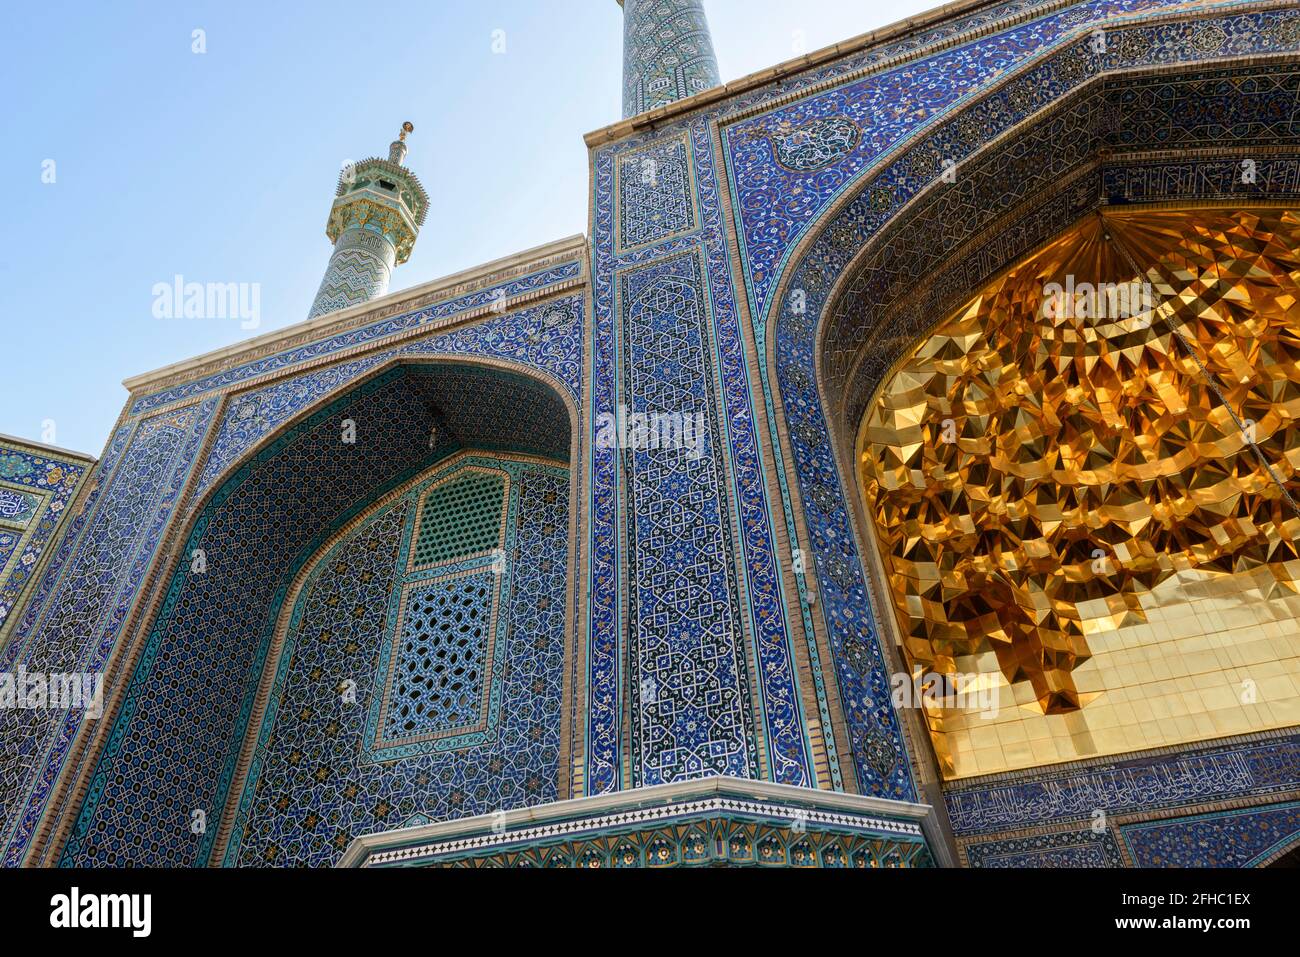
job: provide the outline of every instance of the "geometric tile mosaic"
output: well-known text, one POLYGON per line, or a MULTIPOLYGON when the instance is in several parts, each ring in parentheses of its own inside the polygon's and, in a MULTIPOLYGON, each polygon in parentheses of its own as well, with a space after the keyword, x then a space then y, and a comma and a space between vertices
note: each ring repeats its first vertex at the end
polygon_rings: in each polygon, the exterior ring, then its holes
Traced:
MULTIPOLYGON (((705 430, 694 451, 684 445, 630 449, 631 474, 630 561, 633 586, 629 685, 632 691, 633 779, 638 785, 654 785, 712 774, 752 777, 756 772, 747 665, 739 641, 739 615, 730 578, 731 562, 719 484, 723 469, 710 430, 705 430)), ((712 421, 709 366, 703 344, 705 314, 700 260, 694 254, 660 261, 624 275, 622 290, 628 337, 625 361, 629 407, 633 413, 674 413, 712 421)))
POLYGON ((431 489, 421 503, 418 535, 411 559, 412 570, 421 569, 454 559, 471 557, 496 548, 502 545, 506 476, 495 473, 479 473, 466 471, 431 489))
POLYGON ((394 652, 390 656, 381 709, 382 745, 398 744, 450 734, 487 722, 485 693, 490 683, 491 643, 499 577, 490 570, 406 585, 401 593, 402 610, 393 636, 394 652))
POLYGON ((509 604, 512 575, 508 557, 516 552, 514 513, 519 509, 516 465, 477 457, 443 469, 408 494, 415 517, 398 562, 402 572, 394 588, 376 675, 377 692, 371 703, 363 749, 366 761, 385 761, 424 752, 448 752, 485 743, 495 731, 501 708, 501 666, 496 652, 505 645, 507 620, 501 609, 509 604))
POLYGON ((1122 838, 1138 867, 1253 867, 1287 848, 1300 845, 1300 803, 1290 803, 1262 808, 1245 809, 1228 813, 1157 821, 1121 827, 1122 838))
MULTIPOLYGON (((629 342, 626 296, 620 298, 618 276, 695 248, 702 250, 707 268, 700 276, 707 317, 696 347, 687 341, 662 344, 687 354, 698 347, 707 355, 690 359, 692 369, 713 350, 719 376, 718 417, 711 425, 708 442, 720 459, 717 482, 708 487, 719 498, 708 506, 726 514, 730 505, 744 565, 736 585, 754 637, 752 671, 761 685, 756 757, 760 774, 784 783, 809 786, 813 771, 782 592, 781 563, 768 527, 762 440, 755 427, 753 401, 748 385, 745 332, 730 280, 730 240, 720 201, 709 124, 691 123, 688 135, 699 194, 699 232, 664 238, 651 247, 619 252, 616 178, 622 156, 672 141, 653 132, 628 139, 594 156, 598 198, 593 222, 595 321, 591 342, 594 351, 592 388, 596 410, 613 414, 621 407, 638 408, 635 393, 615 395, 613 370, 627 365, 607 349, 616 338, 629 342)), ((623 632, 617 620, 630 611, 613 589, 620 573, 607 547, 616 524, 611 506, 631 460, 597 448, 594 452, 591 588, 592 598, 590 680, 587 786, 596 794, 618 788, 623 769, 617 755, 637 747, 621 735, 617 645, 623 632)), ((824 738, 822 778, 835 783, 841 774, 833 742, 824 738)), ((810 676, 823 727, 830 725, 827 700, 819 669, 810 676)), ((672 338, 694 337, 685 324, 672 338)), ((674 364, 664 367, 665 379, 676 373, 674 364)))
POLYGON ((696 226, 693 177, 689 146, 686 138, 671 138, 619 156, 618 165, 620 248, 626 250, 652 243, 689 231, 696 226))

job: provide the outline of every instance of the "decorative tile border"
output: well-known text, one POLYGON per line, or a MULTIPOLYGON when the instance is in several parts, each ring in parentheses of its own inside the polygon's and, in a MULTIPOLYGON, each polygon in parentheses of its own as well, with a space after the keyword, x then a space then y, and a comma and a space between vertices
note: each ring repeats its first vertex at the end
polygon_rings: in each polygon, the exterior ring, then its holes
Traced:
MULTIPOLYGON (((31 602, 13 639, 0 656, 0 669, 8 670, 20 663, 30 671, 103 672, 174 507, 188 478, 218 401, 208 400, 119 428, 99 468, 99 493, 86 506, 94 511, 75 520, 31 602)), ((0 819, 3 866, 20 865, 82 720, 79 712, 9 711, 0 713, 0 782, 0 793, 9 798, 0 819), (18 749, 34 749, 36 760, 30 763, 18 749)))
POLYGON ((877 818, 862 818, 851 815, 792 809, 781 805, 715 798, 658 809, 643 809, 550 825, 544 825, 498 835, 491 834, 401 850, 376 854, 367 862, 367 866, 414 861, 544 842, 555 838, 626 832, 672 820, 686 820, 714 816, 748 816, 768 820, 798 820, 807 827, 854 828, 875 834, 923 838, 920 825, 877 818))
POLYGON ((953 831, 960 836, 1090 820, 1097 810, 1114 815, 1245 798, 1259 798, 1300 788, 1300 734, 1283 732, 1228 744, 1217 743, 1098 762, 1082 767, 1036 768, 997 780, 961 782, 945 788, 945 801, 953 831))
POLYGON ((1066 869, 1123 867, 1123 859, 1113 834, 1107 829, 1096 831, 1089 829, 1034 835, 967 845, 964 849, 964 863, 969 867, 992 868, 1043 868, 1066 869))
POLYGON ((444 357, 449 359, 477 357, 507 360, 538 369, 562 384, 576 403, 581 401, 581 333, 585 304, 581 296, 565 296, 536 306, 412 341, 233 396, 204 463, 198 494, 200 498, 246 451, 314 403, 383 366, 401 358, 444 357))
POLYGON ((1270 861, 1291 848, 1300 847, 1300 803, 1293 802, 1215 814, 1173 818, 1120 827, 1120 838, 1136 867, 1254 867, 1270 861))
POLYGON ((331 336, 304 346, 251 362, 242 363, 230 369, 136 399, 130 406, 130 414, 135 415, 217 389, 226 389, 251 379, 286 370, 292 366, 325 357, 463 313, 490 308, 495 304, 527 294, 534 294, 583 276, 583 263, 572 261, 546 270, 506 281, 497 287, 489 288, 331 336))

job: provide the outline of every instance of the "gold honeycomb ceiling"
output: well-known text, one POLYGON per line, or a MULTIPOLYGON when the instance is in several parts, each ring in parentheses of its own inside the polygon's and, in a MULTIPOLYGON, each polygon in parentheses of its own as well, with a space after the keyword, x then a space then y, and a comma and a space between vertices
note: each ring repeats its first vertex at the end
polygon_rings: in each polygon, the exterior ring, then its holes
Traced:
POLYGON ((979 292, 899 365, 874 399, 859 433, 860 475, 909 667, 927 674, 958 675, 949 690, 981 688, 996 705, 990 709, 959 698, 926 705, 926 717, 944 775, 952 778, 1300 724, 1300 523, 1292 497, 1300 494, 1300 218, 1291 210, 1117 211, 1089 218, 979 292))

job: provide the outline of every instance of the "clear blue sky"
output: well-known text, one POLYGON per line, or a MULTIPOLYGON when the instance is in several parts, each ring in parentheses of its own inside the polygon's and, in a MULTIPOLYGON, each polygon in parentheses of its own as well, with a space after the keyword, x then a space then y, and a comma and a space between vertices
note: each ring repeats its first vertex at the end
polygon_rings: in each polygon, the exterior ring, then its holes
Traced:
MULTIPOLYGON (((40 441, 45 420, 54 422, 53 444, 98 455, 126 396, 122 379, 300 321, 308 310, 331 250, 323 231, 339 169, 345 161, 384 153, 404 119, 416 124, 408 160, 432 195, 432 207, 410 263, 396 270, 392 289, 404 288, 587 229, 588 172, 582 135, 620 118, 621 12, 614 0, 394 0, 381 4, 318 0, 45 0, 7 5, 0 40, 0 87, 6 91, 0 118, 0 166, 5 218, 0 267, 0 432, 40 441), (153 286, 178 274, 190 281, 260 283, 262 324, 257 333, 241 330, 236 319, 162 320, 153 317, 153 286), (192 53, 193 30, 205 30, 207 53, 192 53), (491 50, 495 30, 505 30, 506 53, 491 50), (55 183, 42 183, 43 163, 53 159, 55 183)), ((705 0, 724 79, 732 79, 810 51, 934 7, 938 0, 705 0)))

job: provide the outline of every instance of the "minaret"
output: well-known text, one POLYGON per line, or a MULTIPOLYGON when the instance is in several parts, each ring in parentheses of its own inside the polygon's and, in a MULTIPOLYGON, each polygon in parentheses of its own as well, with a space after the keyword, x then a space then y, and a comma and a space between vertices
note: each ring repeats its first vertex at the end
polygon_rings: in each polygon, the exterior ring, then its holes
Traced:
POLYGON ((720 85, 721 81, 702 0, 618 0, 625 13, 624 49, 624 118, 628 118, 720 85))
POLYGON ((404 123, 398 139, 390 145, 389 159, 371 158, 343 169, 326 230, 335 247, 308 319, 381 297, 386 293, 394 265, 407 262, 428 208, 428 196, 414 174, 402 165, 407 155, 406 135, 414 130, 412 123, 404 123))

